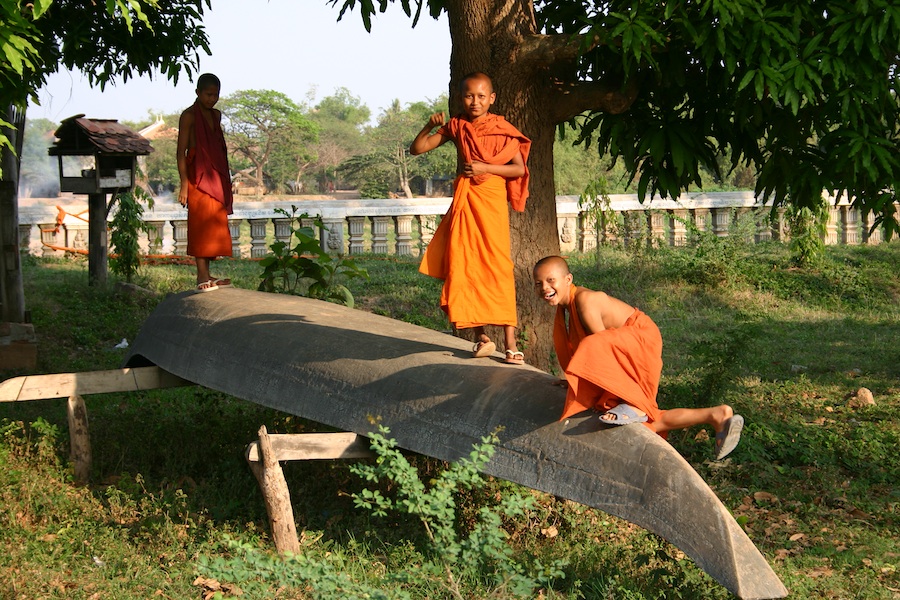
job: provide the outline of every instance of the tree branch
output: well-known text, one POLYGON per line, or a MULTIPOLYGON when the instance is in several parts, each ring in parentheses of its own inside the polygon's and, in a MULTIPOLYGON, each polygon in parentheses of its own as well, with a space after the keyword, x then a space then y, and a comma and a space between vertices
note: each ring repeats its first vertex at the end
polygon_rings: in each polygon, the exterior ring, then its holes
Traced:
POLYGON ((598 110, 612 114, 620 114, 628 110, 637 97, 639 91, 639 87, 636 79, 631 79, 624 86, 619 83, 613 83, 601 81, 589 82, 585 81, 571 82, 556 81, 554 85, 556 96, 553 103, 552 118, 554 123, 562 123, 588 110, 598 110))
POLYGON ((536 34, 521 37, 517 50, 517 62, 548 66, 563 62, 574 61, 580 55, 596 46, 597 40, 583 48, 588 36, 582 34, 536 34))

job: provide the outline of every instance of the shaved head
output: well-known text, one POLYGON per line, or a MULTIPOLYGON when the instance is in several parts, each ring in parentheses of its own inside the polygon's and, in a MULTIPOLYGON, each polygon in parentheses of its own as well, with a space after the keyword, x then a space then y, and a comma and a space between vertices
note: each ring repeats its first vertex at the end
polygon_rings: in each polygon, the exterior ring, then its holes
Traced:
POLYGON ((460 83, 460 91, 464 91, 467 82, 472 81, 481 81, 485 82, 488 86, 491 92, 493 92, 493 84, 491 78, 486 74, 479 71, 470 73, 463 77, 460 83))
POLYGON ((560 269, 565 274, 569 274, 570 272, 568 264, 562 257, 555 255, 548 256, 541 259, 535 264, 534 271, 536 271, 543 266, 547 266, 560 269))

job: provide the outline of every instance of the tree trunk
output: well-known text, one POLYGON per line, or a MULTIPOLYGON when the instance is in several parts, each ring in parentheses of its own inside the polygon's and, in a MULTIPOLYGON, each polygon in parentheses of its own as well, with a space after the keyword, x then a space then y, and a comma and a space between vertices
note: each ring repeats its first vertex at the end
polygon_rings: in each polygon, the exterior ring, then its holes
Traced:
POLYGON ((546 72, 517 60, 517 50, 523 37, 537 33, 530 2, 507 2, 503 0, 448 0, 447 7, 452 44, 450 94, 451 114, 459 113, 459 82, 465 75, 474 71, 483 71, 492 78, 497 98, 492 111, 505 117, 533 142, 527 165, 530 173, 530 197, 523 214, 510 210, 511 232, 511 254, 515 267, 520 347, 525 352, 528 363, 545 370, 555 367, 552 357, 552 320, 554 313, 533 292, 532 268, 536 261, 545 256, 560 253, 556 224, 555 187, 553 169, 553 145, 555 125, 549 109, 552 98, 546 72))
POLYGON ((0 321, 7 322, 21 323, 25 321, 25 311, 24 290, 19 251, 18 190, 19 170, 25 123, 25 110, 9 104, 3 117, 5 121, 13 125, 13 128, 5 128, 6 137, 14 144, 15 152, 6 147, 0 148, 0 168, 2 172, 0 179, 0 310, 0 321))

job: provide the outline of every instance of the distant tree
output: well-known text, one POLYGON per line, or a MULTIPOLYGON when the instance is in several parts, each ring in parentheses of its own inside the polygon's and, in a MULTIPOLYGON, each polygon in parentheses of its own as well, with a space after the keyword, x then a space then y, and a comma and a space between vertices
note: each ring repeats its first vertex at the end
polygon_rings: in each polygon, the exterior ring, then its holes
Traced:
MULTIPOLYGON (((223 124, 230 151, 244 157, 252 164, 256 186, 261 189, 266 189, 265 172, 275 153, 285 153, 291 160, 281 157, 277 166, 282 167, 286 164, 301 165, 303 155, 310 154, 305 144, 314 141, 317 134, 317 127, 304 113, 302 108, 283 93, 271 90, 241 90, 221 99, 218 105, 224 115, 223 124)), ((277 183, 284 184, 285 180, 281 179, 277 183)), ((283 178, 284 172, 280 171, 279 175, 283 178)))
MULTIPOLYGON (((456 157, 452 146, 444 146, 429 154, 435 155, 427 157, 412 157, 408 151, 408 147, 431 113, 442 109, 433 102, 419 102, 410 104, 404 109, 398 100, 394 100, 390 106, 380 115, 377 125, 366 133, 366 137, 371 149, 368 154, 356 156, 345 162, 341 170, 358 183, 361 190, 369 189, 368 194, 400 191, 405 197, 412 198, 413 194, 410 184, 413 177, 429 178, 438 175, 453 174, 456 169, 456 157), (379 182, 378 190, 371 188, 372 182, 379 182)), ((444 97, 436 102, 446 102, 444 97)))
MULTIPOLYGON (((155 131, 151 137, 151 141, 154 151, 141 160, 145 180, 147 185, 155 195, 165 195, 176 190, 180 183, 180 178, 177 167, 176 153, 178 129, 178 124, 180 113, 173 113, 161 116, 164 126, 155 131)), ((133 129, 140 130, 156 121, 155 115, 150 122, 135 123, 133 129)))
POLYGON ((337 89, 333 95, 323 98, 311 112, 310 117, 319 127, 319 139, 313 146, 316 157, 316 162, 314 167, 321 191, 327 192, 343 187, 344 183, 338 179, 338 166, 352 156, 367 154, 369 143, 365 138, 365 134, 371 114, 370 109, 347 89, 342 87, 337 89))
POLYGON ((42 119, 26 119, 22 152, 19 191, 19 197, 54 197, 58 195, 59 189, 59 176, 57 159, 48 155, 48 148, 55 142, 54 133, 59 125, 49 120, 42 119))

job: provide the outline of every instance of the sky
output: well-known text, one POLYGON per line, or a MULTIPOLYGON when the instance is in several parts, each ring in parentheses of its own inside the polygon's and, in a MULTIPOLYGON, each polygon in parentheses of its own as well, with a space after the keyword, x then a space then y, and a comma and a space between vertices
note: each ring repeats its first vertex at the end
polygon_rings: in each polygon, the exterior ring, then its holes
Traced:
MULTIPOLYGON (((397 98, 403 104, 436 98, 448 88, 451 41, 446 16, 437 21, 424 14, 414 29, 399 5, 390 5, 387 11, 373 18, 372 33, 367 33, 357 10, 337 21, 339 9, 322 0, 213 0, 211 10, 205 10, 204 19, 212 55, 200 54, 200 72, 213 72, 222 80, 222 97, 239 90, 260 89, 280 91, 296 102, 314 105, 343 86, 370 108, 373 120, 397 98)), ((28 107, 29 119, 45 118, 55 122, 83 112, 89 118, 116 119, 123 121, 146 121, 152 115, 180 112, 194 102, 195 83, 181 76, 176 86, 163 76, 135 78, 106 87, 105 91, 93 89, 79 72, 61 71, 49 77, 46 85, 38 93, 41 105, 28 107)))

